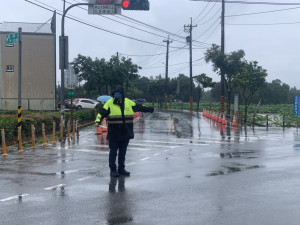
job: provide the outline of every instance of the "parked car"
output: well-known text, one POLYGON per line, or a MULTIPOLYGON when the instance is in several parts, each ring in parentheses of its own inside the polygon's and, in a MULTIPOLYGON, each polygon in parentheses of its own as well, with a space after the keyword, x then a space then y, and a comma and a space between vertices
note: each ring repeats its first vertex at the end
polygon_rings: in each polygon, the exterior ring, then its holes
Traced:
POLYGON ((65 102, 65 108, 71 108, 71 99, 67 99, 63 102, 65 102))
POLYGON ((78 98, 73 100, 73 104, 78 110, 86 108, 92 109, 96 106, 98 102, 94 100, 86 98, 78 98))
MULTIPOLYGON (((71 107, 71 99, 66 99, 65 101, 64 99, 64 104, 66 109, 70 109, 71 107)), ((58 101, 57 104, 57 108, 61 108, 61 101, 58 101)), ((73 104, 73 108, 76 108, 74 106, 73 104)))

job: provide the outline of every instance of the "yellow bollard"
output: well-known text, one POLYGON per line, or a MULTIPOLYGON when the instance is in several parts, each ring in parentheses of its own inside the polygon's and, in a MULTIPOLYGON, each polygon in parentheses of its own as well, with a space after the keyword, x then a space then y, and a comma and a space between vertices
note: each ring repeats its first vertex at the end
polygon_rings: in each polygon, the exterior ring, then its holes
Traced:
POLYGON ((52 144, 55 145, 56 143, 55 137, 56 129, 56 124, 57 123, 53 122, 53 127, 52 140, 52 144))
POLYGON ((6 156, 7 156, 6 147, 5 137, 5 133, 4 129, 1 129, 2 140, 3 154, 1 155, 6 156))
POLYGON ((77 134, 77 138, 79 138, 79 131, 78 124, 78 120, 76 120, 76 128, 77 134))
POLYGON ((44 122, 43 124, 42 122, 42 132, 43 142, 43 146, 46 146, 47 145, 46 140, 45 126, 44 122))
POLYGON ((68 146, 70 146, 70 120, 68 120, 67 125, 67 136, 68 146))
POLYGON ((175 135, 177 135, 176 124, 174 119, 173 118, 173 123, 174 127, 175 135))
POLYGON ((173 119, 171 117, 170 129, 170 133, 173 134, 173 125, 172 127, 173 123, 173 119))
POLYGON ((72 139, 75 140, 75 120, 73 118, 73 128, 72 139))
POLYGON ((70 120, 68 120, 67 125, 67 138, 69 142, 70 140, 70 120))
POLYGON ((18 136, 19 148, 19 152, 23 152, 22 137, 21 131, 21 127, 18 127, 18 136))
POLYGON ((35 149, 36 148, 35 141, 35 126, 33 125, 31 125, 32 140, 32 148, 35 149))
POLYGON ((63 142, 63 124, 61 121, 60 126, 60 141, 63 142))

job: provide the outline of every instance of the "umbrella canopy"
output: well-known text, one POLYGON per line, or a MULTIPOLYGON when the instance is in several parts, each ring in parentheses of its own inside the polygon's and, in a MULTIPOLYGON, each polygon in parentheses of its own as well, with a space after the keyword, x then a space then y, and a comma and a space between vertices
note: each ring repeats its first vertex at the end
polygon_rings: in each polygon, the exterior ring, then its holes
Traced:
POLYGON ((142 103, 146 102, 146 99, 140 98, 138 99, 136 99, 137 104, 138 103, 142 103))
POLYGON ((97 101, 102 102, 106 102, 113 97, 105 95, 104 95, 100 96, 97 98, 97 101))

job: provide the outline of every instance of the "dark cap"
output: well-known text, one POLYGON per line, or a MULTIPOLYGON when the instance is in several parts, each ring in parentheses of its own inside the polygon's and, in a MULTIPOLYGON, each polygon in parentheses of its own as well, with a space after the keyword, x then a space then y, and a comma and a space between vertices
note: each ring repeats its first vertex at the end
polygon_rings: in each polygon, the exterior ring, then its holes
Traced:
POLYGON ((112 96, 114 96, 114 93, 119 92, 123 95, 121 96, 124 97, 124 89, 121 85, 117 85, 113 90, 112 92, 112 96))

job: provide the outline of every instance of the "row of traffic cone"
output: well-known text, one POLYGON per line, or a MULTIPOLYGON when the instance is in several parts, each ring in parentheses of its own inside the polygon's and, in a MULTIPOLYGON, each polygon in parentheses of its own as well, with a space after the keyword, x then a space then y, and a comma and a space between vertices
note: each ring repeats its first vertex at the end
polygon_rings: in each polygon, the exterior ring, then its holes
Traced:
MULTIPOLYGON (((213 120, 214 121, 215 121, 223 125, 226 125, 226 121, 225 114, 223 113, 218 113, 204 109, 203 112, 202 116, 213 120)), ((233 121, 231 125, 233 126, 237 126, 236 118, 235 114, 233 117, 233 121)))

